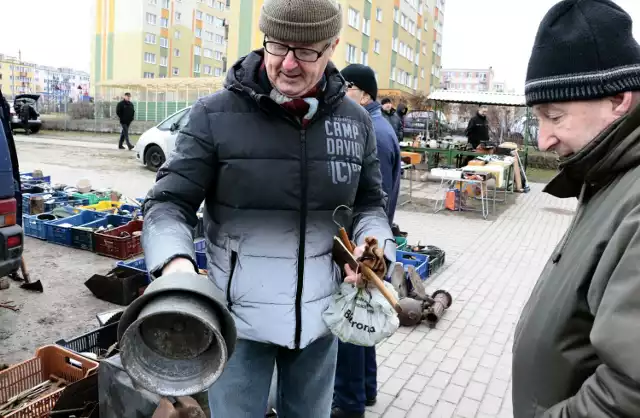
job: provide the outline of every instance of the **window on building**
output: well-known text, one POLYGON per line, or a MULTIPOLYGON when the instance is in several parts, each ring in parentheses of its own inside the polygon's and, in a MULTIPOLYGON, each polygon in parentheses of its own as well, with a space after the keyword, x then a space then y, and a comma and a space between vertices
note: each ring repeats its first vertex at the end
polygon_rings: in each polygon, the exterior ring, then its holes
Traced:
POLYGON ((195 63, 194 66, 194 73, 195 73, 199 74, 200 72, 200 65, 199 63, 195 63))
POLYGON ((369 19, 363 18, 362 31, 365 35, 370 35, 370 29, 371 23, 369 19))
POLYGON ((396 80, 396 68, 394 67, 393 66, 390 74, 390 79, 394 81, 396 80))
POLYGON ((377 8, 376 11, 376 19, 378 22, 382 22, 383 16, 383 12, 381 8, 377 8))
POLYGON ((417 38, 419 40, 421 40, 421 35, 422 31, 421 29, 417 29, 416 39, 417 38))
POLYGON ((216 5, 219 10, 224 10, 225 8, 225 3, 221 1, 217 1, 216 5))
POLYGON ((160 40, 160 46, 163 48, 168 48, 169 46, 169 42, 167 38, 163 37, 161 37, 160 40))
POLYGON ((181 18, 181 13, 177 11, 174 14, 174 18, 175 22, 180 22, 181 18))
POLYGON ((361 54, 361 64, 366 65, 368 65, 368 53, 364 51, 362 51, 361 54))
POLYGON ((160 59, 160 66, 165 67, 167 67, 168 62, 168 58, 165 56, 161 56, 160 59))
POLYGON ((394 9, 394 21, 399 24, 400 22, 400 13, 399 9, 395 8, 394 9))
POLYGON ((156 36, 155 34, 147 33, 145 35, 145 43, 150 44, 156 44, 156 36))
POLYGON ((222 69, 217 67, 214 70, 214 76, 218 77, 222 75, 222 69))
POLYGON ((380 40, 376 39, 374 41, 374 52, 378 54, 380 53, 380 51, 381 45, 380 40))
POLYGON ((181 31, 175 30, 174 34, 174 38, 176 39, 180 39, 181 37, 181 33, 179 32, 181 31))
POLYGON ((222 19, 215 17, 214 20, 214 25, 217 27, 224 27, 224 19, 222 19))
POLYGON ((180 50, 178 48, 174 48, 174 56, 176 57, 180 57, 180 50))
POLYGON ((195 37, 201 39, 202 37, 202 29, 200 28, 195 28, 194 35, 195 33, 195 37))
POLYGON ((392 51, 397 52, 398 52, 398 38, 394 37, 392 40, 392 51))
POLYGON ((222 61, 223 57, 223 53, 220 51, 215 51, 215 53, 214 58, 219 61, 222 61))
POLYGON ((199 10, 196 10, 195 15, 196 20, 200 20, 201 21, 203 17, 203 12, 199 10))
POLYGON ((204 68, 204 74, 209 75, 213 74, 212 73, 212 67, 209 65, 204 65, 203 70, 204 68))
POLYGON ((179 76, 179 68, 175 67, 173 67, 172 70, 172 74, 177 76, 178 74, 179 76))
POLYGON ((357 10, 350 7, 348 10, 348 24, 352 27, 356 29, 359 29, 359 25, 360 15, 358 11, 357 10))
POLYGON ((419 78, 415 77, 413 79, 413 89, 416 90, 418 89, 418 79, 419 78))
POLYGON ((208 41, 213 41, 214 37, 214 36, 213 32, 207 31, 205 31, 205 39, 208 41))
POLYGON ((144 54, 144 61, 145 63, 154 64, 156 63, 156 55, 152 53, 146 52, 144 54))
POLYGON ((152 78, 150 79, 154 78, 154 73, 152 72, 144 72, 143 77, 144 78, 152 78))
POLYGON ((157 16, 156 15, 151 13, 147 13, 146 16, 146 20, 148 24, 152 25, 156 25, 157 20, 157 16))
POLYGON ((207 0, 207 5, 211 7, 214 7, 214 0, 207 0))
POLYGON ((349 63, 357 63, 357 48, 351 44, 347 44, 346 53, 346 61, 349 63))
POLYGON ((224 42, 224 37, 221 35, 215 35, 215 43, 218 44, 223 44, 224 42))
POLYGON ((194 55, 199 56, 201 55, 201 47, 196 45, 195 47, 194 45, 194 55))
POLYGON ((425 21, 424 26, 424 30, 427 31, 429 30, 428 26, 428 22, 425 21))
POLYGON ((205 48, 203 52, 204 57, 209 58, 213 57, 212 56, 212 50, 208 48, 205 48))
POLYGON ((205 19, 207 24, 213 24, 214 20, 214 16, 210 15, 211 14, 206 14, 205 19))
POLYGON ((148 0, 148 3, 151 5, 157 5, 157 0, 148 0))
POLYGON ((162 8, 167 9, 169 9, 170 5, 170 0, 162 0, 162 8))
POLYGON ((420 74, 421 78, 424 79, 425 77, 425 73, 424 68, 422 68, 420 74))
POLYGON ((169 20, 166 18, 162 18, 161 17, 160 22, 161 27, 166 28, 170 27, 169 26, 169 20))

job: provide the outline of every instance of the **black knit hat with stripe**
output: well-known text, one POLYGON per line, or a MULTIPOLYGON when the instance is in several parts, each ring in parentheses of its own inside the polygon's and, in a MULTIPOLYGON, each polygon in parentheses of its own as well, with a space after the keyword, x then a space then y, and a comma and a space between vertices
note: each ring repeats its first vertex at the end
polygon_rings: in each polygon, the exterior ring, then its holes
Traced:
POLYGON ((526 101, 529 106, 544 103, 596 99, 615 95, 622 92, 640 90, 640 46, 632 34, 632 21, 630 15, 611 0, 563 0, 551 8, 542 21, 538 30, 529 62, 525 86, 526 101))

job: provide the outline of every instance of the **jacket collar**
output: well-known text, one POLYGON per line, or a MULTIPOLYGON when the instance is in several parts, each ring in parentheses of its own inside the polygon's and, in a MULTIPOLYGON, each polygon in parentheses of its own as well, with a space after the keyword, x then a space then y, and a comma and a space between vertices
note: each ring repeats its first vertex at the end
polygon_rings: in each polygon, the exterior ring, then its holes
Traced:
POLYGON ((379 114, 381 115, 381 111, 382 107, 377 101, 374 101, 370 103, 364 106, 364 107, 369 113, 372 116, 379 114))
POLYGON ((544 191, 560 198, 578 197, 584 184, 589 187, 589 192, 585 199, 608 184, 617 176, 635 167, 640 165, 640 106, 636 106, 632 111, 609 126, 584 148, 561 163, 559 174, 545 187, 544 191))

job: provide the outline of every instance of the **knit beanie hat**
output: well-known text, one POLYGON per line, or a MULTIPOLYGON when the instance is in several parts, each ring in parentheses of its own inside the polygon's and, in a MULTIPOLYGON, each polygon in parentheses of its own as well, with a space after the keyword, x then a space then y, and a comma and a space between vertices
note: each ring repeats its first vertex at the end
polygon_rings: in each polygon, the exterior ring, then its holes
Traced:
POLYGON ((350 64, 341 71, 341 74, 347 82, 350 82, 363 91, 369 94, 374 101, 376 101, 378 89, 374 71, 370 67, 360 64, 350 64))
POLYGON ((334 0, 265 0, 261 10, 259 21, 259 28, 267 37, 282 41, 310 44, 330 39, 339 35, 342 27, 342 14, 339 4, 334 0))
POLYGON ((640 44, 633 38, 631 17, 620 7, 611 0, 563 0, 551 8, 543 19, 538 30, 529 62, 525 86, 526 103, 530 106, 542 103, 593 99, 611 96, 627 91, 640 90, 640 44))

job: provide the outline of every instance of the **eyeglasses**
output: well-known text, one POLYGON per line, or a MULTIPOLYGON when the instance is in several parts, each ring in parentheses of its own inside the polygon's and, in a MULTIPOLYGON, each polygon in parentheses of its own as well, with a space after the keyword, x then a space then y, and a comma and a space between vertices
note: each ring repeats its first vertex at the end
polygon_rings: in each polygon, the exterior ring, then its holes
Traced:
POLYGON ((285 57, 291 50, 293 53, 295 58, 300 61, 307 62, 316 62, 326 51, 331 45, 329 42, 320 52, 313 49, 300 47, 293 47, 277 42, 264 40, 263 45, 267 53, 276 56, 285 57))

